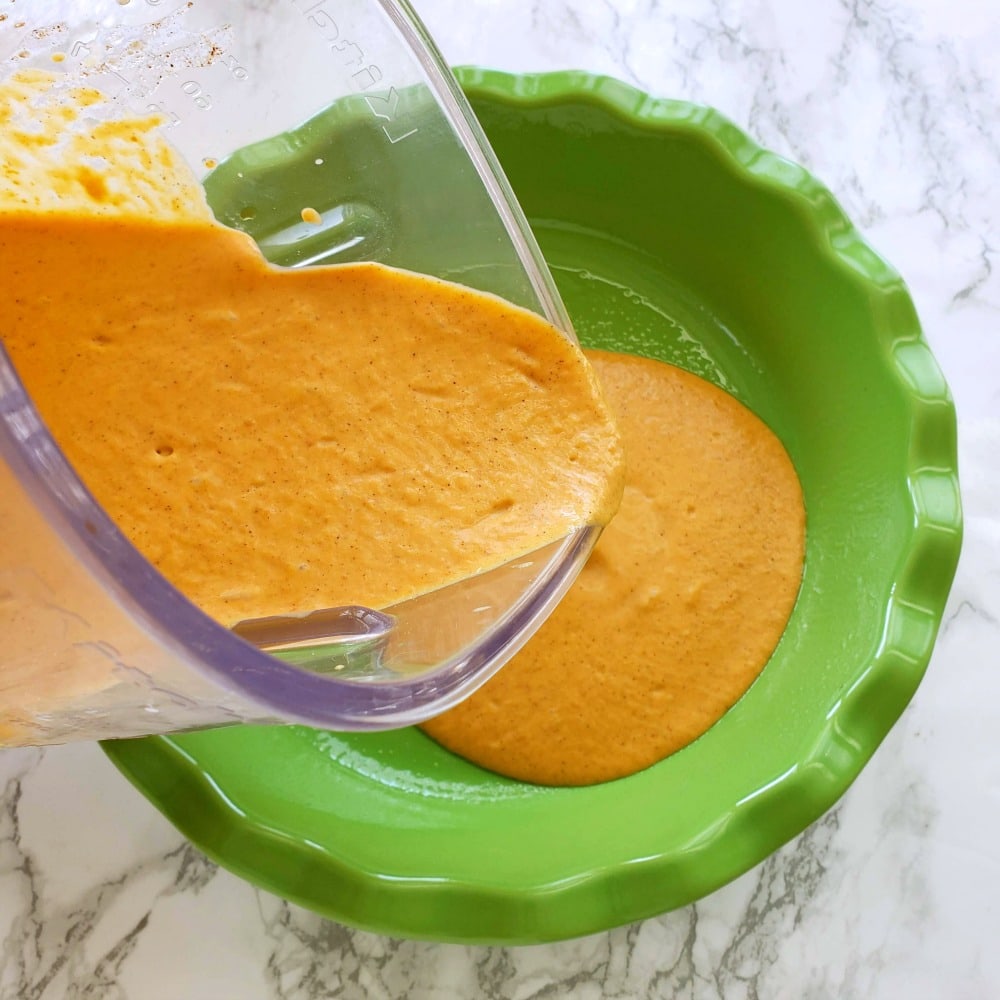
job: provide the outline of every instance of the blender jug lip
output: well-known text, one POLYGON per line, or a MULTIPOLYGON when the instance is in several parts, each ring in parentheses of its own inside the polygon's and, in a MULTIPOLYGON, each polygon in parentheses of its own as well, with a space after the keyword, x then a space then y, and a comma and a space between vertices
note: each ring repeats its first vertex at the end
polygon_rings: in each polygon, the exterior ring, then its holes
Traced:
MULTIPOLYGON (((181 658, 186 666, 231 692, 250 700, 275 720, 343 730, 381 729, 417 723, 448 708, 467 694, 471 685, 482 683, 520 647, 527 624, 554 604, 570 584, 551 570, 530 600, 525 600, 468 654, 410 678, 353 681, 308 671, 267 654, 211 618, 185 597, 133 546, 89 492, 49 432, 21 382, 7 352, 0 343, 0 455, 34 505, 62 542, 120 611, 162 647, 181 658)), ((567 536, 558 562, 561 566, 587 549, 596 529, 587 527, 567 536)))
POLYGON ((498 214, 524 268, 542 315, 574 342, 578 342, 571 320, 525 215, 479 122, 465 98, 462 89, 408 0, 376 0, 406 42, 425 74, 425 82, 433 92, 474 167, 498 214))

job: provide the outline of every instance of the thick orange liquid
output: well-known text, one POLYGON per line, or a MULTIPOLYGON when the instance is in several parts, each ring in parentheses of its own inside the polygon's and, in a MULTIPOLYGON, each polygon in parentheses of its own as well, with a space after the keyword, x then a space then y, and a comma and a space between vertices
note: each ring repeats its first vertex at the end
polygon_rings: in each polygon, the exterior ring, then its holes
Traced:
POLYGON ((586 525, 606 523, 619 503, 622 484, 621 441, 598 384, 579 348, 534 314, 482 293, 374 264, 288 271, 270 266, 249 239, 212 221, 198 185, 144 120, 109 122, 72 131, 99 100, 87 90, 52 97, 51 76, 27 73, 0 92, 0 119, 9 125, 2 142, 14 147, 0 189, 0 270, 9 293, 0 298, 0 335, 33 401, 89 489, 130 539, 176 586, 222 623, 349 604, 383 607, 491 568, 586 525), (33 99, 43 103, 18 132, 17 111, 33 99))
POLYGON ((0 269, 18 292, 0 302, 3 341, 42 416, 89 488, 134 544, 179 588, 222 623, 355 603, 379 608, 470 575, 613 515, 620 493, 620 449, 615 428, 591 371, 577 348, 541 319, 489 296, 373 264, 285 272, 267 265, 247 238, 211 223, 163 223, 26 216, 0 218, 0 269))
POLYGON ((780 441, 749 410, 713 385, 674 367, 638 357, 588 352, 619 421, 628 458, 623 503, 573 588, 525 648, 473 697, 422 727, 435 741, 492 771, 540 784, 581 785, 622 777, 655 763, 699 737, 739 699, 766 664, 784 629, 799 590, 804 553, 805 513, 798 478, 780 441))

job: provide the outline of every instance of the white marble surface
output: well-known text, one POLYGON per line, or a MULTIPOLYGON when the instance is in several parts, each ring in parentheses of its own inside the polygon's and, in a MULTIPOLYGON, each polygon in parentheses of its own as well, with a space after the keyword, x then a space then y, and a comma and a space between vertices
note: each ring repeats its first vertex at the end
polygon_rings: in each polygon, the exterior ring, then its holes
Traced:
POLYGON ((1000 322, 1000 6, 993 0, 544 0, 418 0, 417 7, 449 60, 515 70, 581 68, 613 74, 655 94, 715 104, 764 144, 805 164, 829 185, 875 245, 909 280, 927 335, 957 398, 966 524, 965 548, 933 662, 913 703, 847 796, 824 818, 759 868, 694 906, 634 926, 558 945, 503 950, 401 942, 345 929, 255 889, 210 864, 125 783, 94 745, 0 753, 0 999, 112 998, 116 1000, 506 997, 850 998, 988 1000, 1000 993, 1000 736, 1000 322))

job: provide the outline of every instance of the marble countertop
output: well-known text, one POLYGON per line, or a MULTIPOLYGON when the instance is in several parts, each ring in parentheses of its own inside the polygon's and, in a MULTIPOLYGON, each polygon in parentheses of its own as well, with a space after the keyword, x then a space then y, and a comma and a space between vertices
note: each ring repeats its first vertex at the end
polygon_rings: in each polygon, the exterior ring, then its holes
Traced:
POLYGON ((1000 694, 1000 115, 1000 11, 995 0, 682 0, 417 0, 416 6, 449 62, 521 71, 580 68, 614 75, 654 94, 703 101, 720 109, 764 145, 802 163, 827 183, 876 248, 903 273, 957 402, 966 529, 963 554, 933 660, 915 699, 856 783, 830 812, 762 865, 696 905, 624 928, 565 943, 527 948, 461 947, 399 941, 344 928, 258 890, 211 864, 130 787, 94 745, 0 751, 0 999, 113 998, 119 1000, 505 997, 855 998, 977 1000, 1000 996, 1000 749, 996 720, 1000 694))

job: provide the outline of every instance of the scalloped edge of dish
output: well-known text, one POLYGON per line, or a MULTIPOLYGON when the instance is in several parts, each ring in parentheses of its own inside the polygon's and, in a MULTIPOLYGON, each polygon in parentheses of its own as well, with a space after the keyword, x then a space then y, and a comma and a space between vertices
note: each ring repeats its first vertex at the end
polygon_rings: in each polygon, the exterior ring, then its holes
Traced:
POLYGON ((747 186, 772 190, 797 205, 824 238, 818 245, 840 269, 884 292, 877 323, 887 364, 908 398, 912 440, 907 479, 914 513, 913 539, 884 615, 885 627, 878 651, 867 668, 832 708, 809 753, 778 779, 744 798, 690 843, 655 856, 580 872, 577 877, 537 886, 533 892, 513 894, 456 880, 388 877, 358 870, 313 844, 315 884, 340 890, 320 900, 289 891, 250 861, 262 848, 302 865, 302 844, 246 815, 224 797, 196 763, 166 737, 144 742, 145 760, 132 756, 128 741, 104 746, 112 761, 141 791, 161 768, 172 793, 184 798, 186 822, 171 814, 171 821, 209 857, 258 885, 334 919, 377 933, 461 943, 526 944, 583 936, 666 912, 700 899, 755 866, 831 808, 852 783, 908 705, 927 668, 957 564, 962 538, 955 413, 947 384, 923 336, 903 279, 864 240, 827 188, 797 164, 764 149, 715 109, 678 100, 654 98, 614 78, 575 71, 520 75, 466 66, 455 71, 466 94, 524 108, 587 101, 640 128, 682 130, 711 145, 747 186), (470 907, 492 907, 500 911, 491 924, 518 928, 501 935, 468 926, 470 907), (632 891, 601 891, 622 879, 632 891), (182 766, 190 782, 178 782, 176 766, 182 766), (461 914, 448 916, 461 901, 461 914))
POLYGON ((896 584, 887 609, 885 635, 872 663, 830 714, 806 765, 823 763, 842 778, 839 797, 867 761, 911 699, 927 667, 958 562, 962 538, 962 515, 957 465, 957 431, 954 405, 946 381, 923 335, 908 289, 901 276, 871 247, 840 206, 831 192, 803 167, 764 148, 716 109, 684 101, 653 97, 615 78, 579 71, 516 75, 473 66, 456 70, 465 92, 527 107, 584 100, 611 111, 637 127, 682 129, 714 141, 748 186, 768 189, 807 209, 809 219, 824 236, 829 260, 859 279, 888 293, 879 324, 886 363, 910 401, 911 437, 907 477, 914 513, 913 543, 896 576, 896 584), (898 708, 888 725, 871 726, 865 694, 877 665, 894 665, 900 686, 897 692, 898 708), (854 748, 858 766, 845 768, 842 749, 825 753, 819 748, 841 744, 854 748), (867 736, 868 753, 859 754, 854 737, 867 736))

